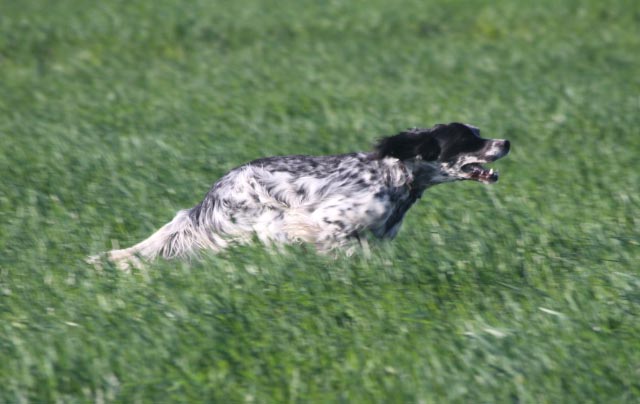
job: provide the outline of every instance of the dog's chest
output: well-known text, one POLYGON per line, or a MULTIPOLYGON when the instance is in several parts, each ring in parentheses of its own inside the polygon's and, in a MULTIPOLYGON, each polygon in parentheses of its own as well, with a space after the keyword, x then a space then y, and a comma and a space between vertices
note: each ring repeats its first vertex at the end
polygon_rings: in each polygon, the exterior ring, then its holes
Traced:
POLYGON ((370 229, 375 236, 380 238, 384 238, 388 237, 393 238, 397 232, 405 214, 415 202, 419 198, 419 194, 406 187, 385 189, 375 194, 372 202, 373 210, 379 212, 372 222, 370 229))

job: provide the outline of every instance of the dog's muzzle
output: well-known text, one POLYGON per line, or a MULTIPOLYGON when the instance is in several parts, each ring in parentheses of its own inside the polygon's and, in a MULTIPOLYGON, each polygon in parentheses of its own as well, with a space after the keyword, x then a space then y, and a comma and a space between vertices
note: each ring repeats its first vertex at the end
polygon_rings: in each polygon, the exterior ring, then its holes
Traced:
POLYGON ((482 155, 478 156, 478 160, 474 162, 466 164, 460 168, 467 175, 469 179, 475 180, 487 184, 492 184, 498 181, 499 177, 499 173, 492 168, 488 169, 483 166, 483 164, 493 162, 507 155, 510 150, 510 142, 507 140, 500 139, 496 140, 492 140, 482 155))

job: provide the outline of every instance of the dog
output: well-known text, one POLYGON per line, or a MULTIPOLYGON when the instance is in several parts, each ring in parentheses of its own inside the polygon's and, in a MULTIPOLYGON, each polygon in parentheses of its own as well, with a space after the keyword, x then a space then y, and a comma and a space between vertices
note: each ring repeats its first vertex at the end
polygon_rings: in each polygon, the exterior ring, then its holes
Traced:
MULTIPOLYGON (((312 243, 320 253, 343 249, 350 251, 362 244, 367 233, 378 239, 392 239, 397 235, 406 213, 427 188, 438 184, 471 179, 488 185, 498 181, 498 172, 482 166, 508 155, 511 142, 503 139, 482 139, 478 127, 456 122, 427 128, 413 128, 379 140, 373 151, 326 156, 294 155, 262 158, 234 168, 215 183, 200 203, 193 208, 179 211, 173 219, 145 240, 129 248, 107 252, 107 258, 120 268, 141 267, 144 262, 159 258, 170 259, 197 256, 200 250, 220 251, 232 244, 246 243, 255 238, 266 244, 312 243)), ((100 255, 89 258, 92 263, 100 262, 100 255)))

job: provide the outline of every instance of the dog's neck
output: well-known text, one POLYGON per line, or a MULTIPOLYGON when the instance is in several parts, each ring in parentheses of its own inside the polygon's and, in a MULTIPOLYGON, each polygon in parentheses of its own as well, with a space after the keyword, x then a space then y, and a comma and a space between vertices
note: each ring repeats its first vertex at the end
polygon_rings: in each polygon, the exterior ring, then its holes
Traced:
POLYGON ((441 183, 450 181, 450 178, 442 171, 439 163, 431 161, 426 161, 419 159, 409 159, 400 162, 408 173, 410 173, 411 179, 411 187, 423 191, 430 187, 441 183))

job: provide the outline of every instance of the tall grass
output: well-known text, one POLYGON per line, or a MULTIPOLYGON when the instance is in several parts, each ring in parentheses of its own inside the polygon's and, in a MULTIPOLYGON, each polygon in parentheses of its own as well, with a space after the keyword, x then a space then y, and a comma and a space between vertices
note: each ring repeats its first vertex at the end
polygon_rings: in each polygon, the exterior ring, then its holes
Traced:
POLYGON ((635 1, 412 1, 390 2, 232 1, 49 2, 4 0, 0 18, 0 402, 214 401, 221 402, 634 402, 640 398, 640 179, 638 167, 640 113, 640 10, 635 1), (503 174, 496 186, 462 183, 432 188, 410 212, 395 242, 374 245, 372 257, 329 259, 301 245, 274 252, 259 245, 240 247, 197 262, 167 262, 127 276, 107 267, 101 272, 83 263, 86 255, 140 240, 170 219, 176 210, 196 205, 219 175, 252 158, 282 154, 326 154, 368 149, 377 137, 411 127, 451 121, 471 122, 487 136, 511 139, 512 154, 494 166, 503 174))

